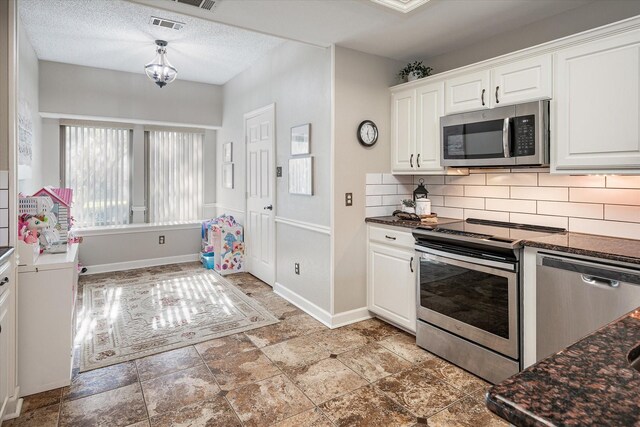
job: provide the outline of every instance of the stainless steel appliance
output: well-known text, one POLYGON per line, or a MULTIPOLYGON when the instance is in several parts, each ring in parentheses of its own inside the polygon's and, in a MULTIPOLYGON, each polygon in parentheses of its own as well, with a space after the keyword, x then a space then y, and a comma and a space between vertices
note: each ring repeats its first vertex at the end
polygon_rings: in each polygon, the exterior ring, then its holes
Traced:
POLYGON ((442 165, 449 167, 528 166, 537 166, 549 164, 549 100, 528 103, 473 112, 450 115, 441 118, 442 165))
POLYGON ((536 359, 540 360, 565 348, 592 332, 640 306, 640 269, 630 267, 615 266, 587 259, 573 258, 551 253, 539 253, 537 257, 536 278, 536 359))
POLYGON ((469 219, 429 229, 415 228, 416 249, 419 262, 417 294, 417 344, 429 351, 440 356, 489 381, 496 383, 520 371, 520 274, 521 240, 566 231, 561 229, 474 219, 469 219))

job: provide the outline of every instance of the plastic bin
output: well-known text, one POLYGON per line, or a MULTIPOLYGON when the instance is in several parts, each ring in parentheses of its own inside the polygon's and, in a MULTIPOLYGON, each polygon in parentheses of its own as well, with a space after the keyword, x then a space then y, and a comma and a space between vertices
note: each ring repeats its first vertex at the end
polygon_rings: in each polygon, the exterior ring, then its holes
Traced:
POLYGON ((204 267, 208 269, 214 269, 215 267, 215 262, 214 255, 213 251, 208 253, 202 253, 201 256, 201 261, 204 267))

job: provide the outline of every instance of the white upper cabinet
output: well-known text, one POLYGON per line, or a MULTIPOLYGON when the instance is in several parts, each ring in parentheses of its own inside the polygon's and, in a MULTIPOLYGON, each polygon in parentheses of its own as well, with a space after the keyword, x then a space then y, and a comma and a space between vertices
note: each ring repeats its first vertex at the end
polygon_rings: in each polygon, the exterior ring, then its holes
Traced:
POLYGON ((467 111, 479 110, 490 107, 490 102, 488 93, 490 85, 490 73, 488 69, 483 71, 466 74, 447 80, 445 85, 446 89, 446 97, 445 114, 449 114, 467 111))
POLYGON ((416 90, 416 150, 416 170, 422 172, 437 172, 441 173, 445 170, 441 165, 441 156, 440 119, 444 113, 444 82, 437 82, 418 87, 416 90))
POLYGON ((561 50, 556 53, 556 72, 555 76, 556 92, 552 105, 552 171, 568 173, 640 173, 640 29, 561 50))
POLYGON ((415 89, 391 93, 392 104, 391 108, 392 112, 391 147, 392 169, 395 172, 410 172, 414 170, 415 162, 415 89))
POLYGON ((491 106, 495 107, 543 99, 550 99, 552 96, 552 54, 547 54, 507 64, 491 69, 491 79, 492 85, 490 94, 491 106))

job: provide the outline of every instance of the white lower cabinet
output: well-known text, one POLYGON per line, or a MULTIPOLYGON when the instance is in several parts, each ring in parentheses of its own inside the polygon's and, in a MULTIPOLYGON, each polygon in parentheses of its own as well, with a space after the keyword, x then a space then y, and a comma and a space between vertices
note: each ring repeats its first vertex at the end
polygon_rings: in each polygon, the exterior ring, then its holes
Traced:
POLYGON ((416 271, 417 263, 412 245, 407 246, 405 242, 414 241, 410 232, 377 227, 369 226, 368 258, 367 262, 368 308, 371 312, 408 331, 415 332, 416 326, 416 271), (378 240, 376 235, 382 235, 385 241, 378 240))
POLYGON ((18 391, 16 381, 16 312, 15 308, 16 300, 16 291, 13 255, 10 260, 0 265, 0 425, 2 420, 13 416, 17 409, 18 391))
POLYGON ((9 376, 11 367, 10 364, 11 357, 10 356, 10 331, 11 325, 10 316, 11 318, 9 303, 14 293, 8 289, 0 294, 0 409, 4 412, 10 393, 9 376))

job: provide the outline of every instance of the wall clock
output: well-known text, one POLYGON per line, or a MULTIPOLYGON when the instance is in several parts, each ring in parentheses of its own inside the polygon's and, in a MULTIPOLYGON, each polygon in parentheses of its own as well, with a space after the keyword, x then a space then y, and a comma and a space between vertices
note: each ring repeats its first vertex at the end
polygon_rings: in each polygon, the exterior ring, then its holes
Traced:
POLYGON ((358 127, 357 134, 358 140, 363 146, 368 147, 374 146, 378 139, 378 129, 376 125, 373 121, 369 120, 364 120, 358 127))

